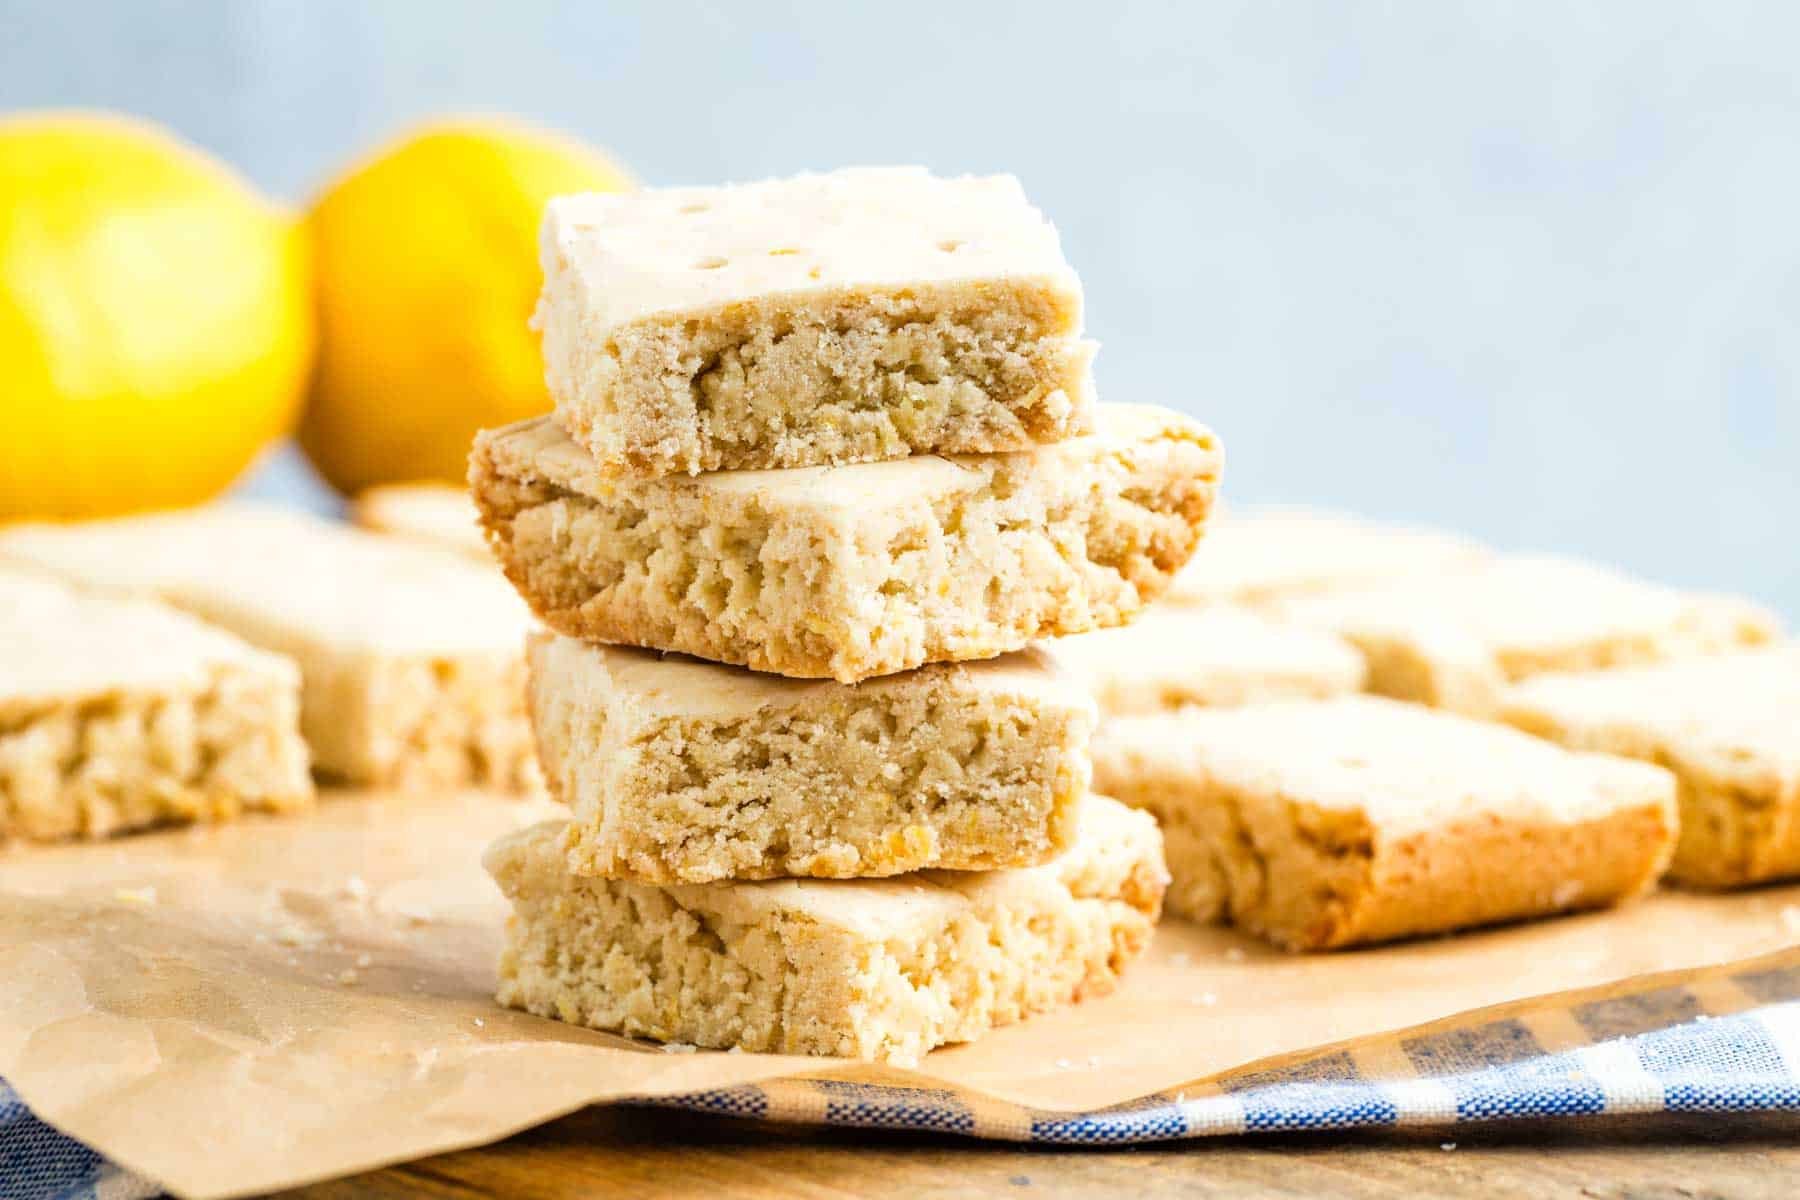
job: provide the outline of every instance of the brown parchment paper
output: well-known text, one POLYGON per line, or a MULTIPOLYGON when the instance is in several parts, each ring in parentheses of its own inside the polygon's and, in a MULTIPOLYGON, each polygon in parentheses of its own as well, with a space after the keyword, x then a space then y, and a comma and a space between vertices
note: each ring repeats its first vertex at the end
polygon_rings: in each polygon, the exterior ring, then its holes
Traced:
POLYGON ((1202 1081, 1250 1062, 1400 1028, 1515 999, 1769 953, 1794 942, 1800 886, 1729 896, 1663 893, 1622 910, 1360 952, 1293 958, 1226 931, 1167 921, 1120 993, 929 1055, 914 1072, 777 1056, 671 1053, 497 1008, 490 999, 504 903, 477 860, 494 835, 555 812, 547 805, 477 794, 421 797, 331 796, 317 814, 63 848, 14 847, 0 855, 0 1072, 40 1116, 117 1162, 189 1197, 220 1197, 266 1191, 496 1139, 596 1101, 682 1092, 807 1073, 947 1086, 1055 1110, 1091 1109, 1202 1081))

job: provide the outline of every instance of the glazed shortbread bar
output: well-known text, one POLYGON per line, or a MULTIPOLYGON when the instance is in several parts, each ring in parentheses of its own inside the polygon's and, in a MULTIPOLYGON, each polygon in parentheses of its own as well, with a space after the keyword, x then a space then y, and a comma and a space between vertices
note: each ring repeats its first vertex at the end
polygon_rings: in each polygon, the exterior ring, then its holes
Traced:
POLYGON ((1172 605, 1234 603, 1255 606, 1341 587, 1392 582, 1416 575, 1468 567, 1490 553, 1470 540, 1440 532, 1377 524, 1341 515, 1300 510, 1271 510, 1242 514, 1232 511, 1216 514, 1203 549, 1177 577, 1165 598, 1172 605))
POLYGON ((855 684, 785 679, 683 657, 537 634, 530 647, 530 704, 540 755, 552 793, 575 811, 564 833, 572 872, 661 883, 800 876, 839 878, 886 876, 926 868, 985 869, 1040 865, 1071 843, 1076 800, 1087 791, 1093 706, 1079 682, 1064 674, 1042 652, 1030 650, 974 664, 939 664, 855 684))
POLYGON ((1121 971, 1149 942, 1167 879, 1155 822, 1101 797, 1082 801, 1076 845, 1044 866, 987 872, 929 871, 890 880, 777 881, 655 886, 570 875, 561 827, 551 822, 508 836, 489 849, 485 863, 514 906, 500 965, 500 1003, 601 1030, 707 1047, 910 1062, 937 1045, 974 1039, 993 1027, 1113 989, 1121 971))
POLYGON ((1199 921, 1227 920, 1294 951, 1332 948, 1616 903, 1651 886, 1668 860, 1676 839, 1675 783, 1661 768, 1604 756, 1575 754, 1500 726, 1370 696, 1227 710, 1196 710, 1106 722, 1095 741, 1095 785, 1156 816, 1164 831, 1172 874, 1169 911, 1199 921))
POLYGON ((1230 707, 1288 699, 1324 698, 1360 690, 1367 670, 1361 655, 1342 639, 1327 633, 1279 624, 1241 607, 1221 605, 1198 608, 1155 608, 1129 626, 1060 639, 1055 645, 1056 659, 1086 683, 1105 716, 1135 715, 1191 706, 1230 707))
POLYGON ((561 423, 601 466, 642 475, 865 462, 919 454, 1014 450, 1087 432, 1092 410, 1091 343, 1081 340, 1082 294, 1051 227, 1011 177, 937 179, 918 168, 851 170, 734 187, 686 188, 555 198, 547 208, 541 243, 545 285, 539 309, 548 379, 561 423))
POLYGON ((786 675, 853 681, 937 661, 986 658, 1025 647, 1032 639, 1123 624, 1159 593, 1196 547, 1214 496, 1221 455, 1209 430, 1177 414, 1146 407, 1108 405, 1095 435, 1017 453, 949 458, 926 456, 846 467, 731 472, 623 483, 600 468, 547 417, 480 434, 472 456, 471 481, 490 541, 509 577, 550 627, 574 637, 655 647, 786 675))
POLYGON ((1658 763, 1673 771, 1679 783, 1681 835, 1670 872, 1672 879, 1695 886, 1728 887, 1800 875, 1800 647, 1786 646, 1613 672, 1539 677, 1507 692, 1502 716, 1519 727, 1578 750, 1599 751, 1658 763))
POLYGON ((441 484, 417 483, 375 486, 358 494, 349 508, 354 522, 364 528, 451 550, 487 563, 493 562, 466 488, 441 484))
POLYGON ((1645 582, 1594 565, 1552 558, 1497 558, 1477 567, 1360 589, 1335 591, 1282 604, 1280 612, 1289 619, 1337 633, 1355 644, 1368 660, 1370 691, 1474 715, 1492 716, 1506 684, 1549 672, 1605 669, 1719 652, 1767 642, 1780 628, 1772 615, 1743 599, 1679 591, 1645 582))
POLYGON ((524 703, 523 640, 530 618, 498 573, 455 555, 281 509, 228 505, 76 525, 16 526, 0 531, 0 560, 31 565, 88 586, 153 595, 299 664, 303 680, 302 727, 317 770, 348 783, 429 786, 469 783, 519 784, 535 775, 524 703))
POLYGON ((245 810, 288 812, 310 808, 314 793, 298 725, 300 679, 292 663, 151 601, 99 597, 23 571, 0 569, 0 838, 98 837, 159 824, 230 819, 245 810))

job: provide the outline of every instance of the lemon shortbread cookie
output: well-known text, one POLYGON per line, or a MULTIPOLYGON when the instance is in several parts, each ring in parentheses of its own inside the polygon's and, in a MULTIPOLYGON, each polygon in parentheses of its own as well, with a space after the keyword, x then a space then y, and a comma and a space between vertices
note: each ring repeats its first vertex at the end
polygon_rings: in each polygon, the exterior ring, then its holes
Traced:
POLYGON ((972 1040, 995 1026, 1114 989, 1121 971, 1150 941, 1166 880, 1158 831, 1150 818, 1099 796, 1081 802, 1075 846, 1044 866, 985 872, 927 871, 888 880, 788 880, 659 886, 570 875, 561 826, 552 822, 510 835, 489 848, 485 863, 514 907, 501 960, 498 999, 504 1005, 602 1030, 705 1047, 910 1062, 939 1044, 972 1040))
POLYGON ((300 678, 292 663, 154 602, 81 593, 46 577, 0 568, 0 837, 52 838, 101 836, 166 823, 230 819, 245 810, 288 812, 310 808, 314 793, 298 725, 300 678))
POLYGON ((1087 432, 1092 410, 1091 343, 1081 339, 1082 295, 1052 228, 1011 177, 939 179, 918 168, 848 170, 757 184, 559 197, 547 207, 541 240, 545 287, 538 311, 549 383, 562 425, 604 467, 643 475, 874 461, 917 454, 1014 450, 1087 432))
POLYGON ((1189 706, 1230 707, 1288 699, 1324 698, 1360 690, 1366 671, 1362 656, 1342 639, 1328 633, 1280 624, 1240 607, 1222 605, 1199 608, 1156 608, 1129 626, 1060 639, 1054 647, 1057 660, 1087 683, 1104 716, 1144 714, 1189 706))
POLYGON ((461 553, 485 563, 493 562, 466 488, 442 484, 418 483, 374 486, 359 493, 350 506, 352 518, 361 527, 461 553))
POLYGON ((1124 718, 1103 724, 1095 745, 1095 785, 1156 816, 1164 831, 1172 875, 1169 911, 1200 921, 1226 920, 1294 950, 1333 948, 1616 903, 1651 886, 1667 862, 1676 840, 1675 780, 1660 768, 1605 756, 1576 754, 1501 726, 1372 697, 1124 718))
POLYGON ((1800 875, 1800 646, 1785 646, 1612 672, 1539 677, 1507 692, 1502 716, 1519 727, 1578 750, 1603 752, 1654 762, 1672 770, 1679 783, 1681 837, 1669 874, 1679 882, 1700 886, 1735 886, 1800 875))
POLYGON ((1337 633, 1358 646, 1370 665, 1370 691, 1478 716, 1493 716, 1506 684, 1549 672, 1605 669, 1726 651, 1769 641, 1779 632, 1776 618, 1755 605, 1733 597, 1684 592, 1646 582, 1595 565, 1547 557, 1499 557, 1477 567, 1289 601, 1280 607, 1286 618, 1337 633))
POLYGON ((286 510, 248 505, 226 505, 77 525, 19 525, 0 531, 0 560, 29 564, 86 585, 153 595, 297 663, 303 676, 302 726, 316 769, 338 781, 372 785, 433 786, 469 783, 520 784, 536 775, 525 714, 523 644, 530 617, 498 573, 455 555, 286 510))
POLYGON ((1258 605, 1346 586, 1394 581, 1418 574, 1467 567, 1490 553, 1470 540, 1444 532, 1373 523, 1342 515, 1301 510, 1270 510, 1240 514, 1235 511, 1217 513, 1203 548, 1170 586, 1167 603, 1186 605, 1225 603, 1258 605))
POLYGON ((787 679, 678 656, 538 634, 530 645, 530 704, 541 758, 552 793, 575 810, 565 834, 571 871, 658 883, 801 876, 836 878, 885 876, 926 868, 984 869, 1038 865, 1069 846, 1075 803, 1087 788, 1094 707, 1081 685, 1035 649, 971 664, 939 664, 855 684, 787 679))
POLYGON ((1025 647, 1032 639, 1125 624, 1161 591, 1194 550, 1212 504, 1221 457, 1211 431, 1177 414, 1148 407, 1107 405, 1097 434, 1022 452, 769 471, 738 471, 624 483, 600 468, 547 417, 480 434, 472 456, 471 481, 491 543, 507 574, 547 624, 568 636, 659 648, 797 677, 834 677, 847 683, 936 661, 986 658, 1025 647))

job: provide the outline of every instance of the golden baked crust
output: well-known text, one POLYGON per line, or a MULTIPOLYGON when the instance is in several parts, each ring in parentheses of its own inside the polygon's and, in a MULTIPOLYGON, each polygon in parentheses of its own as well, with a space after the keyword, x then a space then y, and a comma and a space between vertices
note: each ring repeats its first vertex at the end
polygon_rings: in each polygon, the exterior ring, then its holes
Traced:
POLYGON ((1603 752, 1656 763, 1673 771, 1679 783, 1681 836, 1669 874, 1672 879, 1691 886, 1730 887, 1800 876, 1800 648, 1790 644, 1754 651, 1687 660, 1616 672, 1542 676, 1507 691, 1500 716, 1522 729, 1576 750, 1603 752))
POLYGON ((1095 739, 1095 786, 1155 815, 1163 826, 1172 874, 1169 911, 1200 921, 1229 920, 1292 950, 1332 948, 1616 903, 1651 886, 1668 861, 1676 839, 1674 780, 1660 768, 1603 756, 1574 754, 1499 726, 1371 696, 1199 711, 1107 721, 1095 739))
POLYGON ((1046 637, 1124 624, 1155 598, 1194 551, 1213 503, 1221 457, 1212 433, 1183 416, 1149 407, 1104 406, 1097 434, 1017 453, 947 458, 928 456, 845 467, 733 472, 632 481, 605 473, 546 417, 486 432, 474 444, 470 482, 492 546, 507 574, 545 623, 568 636, 669 650, 785 675, 853 681, 929 663, 992 657, 1046 637))

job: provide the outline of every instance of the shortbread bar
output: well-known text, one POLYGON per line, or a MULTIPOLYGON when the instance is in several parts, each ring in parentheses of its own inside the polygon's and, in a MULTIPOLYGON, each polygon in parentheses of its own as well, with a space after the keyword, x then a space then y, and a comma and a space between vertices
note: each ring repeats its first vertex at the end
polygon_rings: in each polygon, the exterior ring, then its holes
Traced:
POLYGON ((1347 516, 1301 510, 1267 510, 1240 514, 1234 510, 1216 513, 1203 548, 1173 582, 1166 599, 1172 605, 1231 603, 1255 606, 1347 586, 1396 582, 1412 576, 1468 567, 1490 553, 1466 538, 1441 532, 1372 523, 1347 516))
POLYGON ((938 664, 853 685, 787 679, 688 658, 536 635, 530 648, 530 704, 541 759, 551 791, 575 811, 566 833, 572 872, 659 883, 786 877, 873 878, 927 868, 980 869, 1039 865, 1069 847, 1075 802, 1087 791, 1094 707, 1081 685, 1035 649, 971 664, 938 664))
POLYGON ((427 787, 479 783, 514 786, 536 777, 525 713, 523 643, 530 617, 497 572, 452 554, 286 510, 248 505, 227 505, 76 525, 19 525, 0 531, 0 560, 35 566, 84 585, 155 596, 299 664, 303 680, 302 726, 316 770, 333 780, 355 784, 427 787))
POLYGON ((1694 886, 1727 887, 1800 876, 1800 647, 1791 645, 1606 673, 1543 676, 1508 691, 1502 716, 1517 726, 1577 750, 1604 752, 1657 763, 1673 771, 1679 783, 1681 836, 1670 871, 1671 879, 1694 886))
POLYGON ((310 808, 314 793, 298 725, 300 678, 292 663, 151 601, 98 597, 24 571, 0 568, 0 839, 95 838, 161 824, 231 819, 246 810, 290 812, 310 808))
POLYGON ((1342 639, 1327 633, 1277 623, 1243 607, 1220 605, 1198 608, 1155 608, 1129 626, 1060 639, 1053 645, 1057 660, 1087 683, 1104 716, 1137 715, 1190 706, 1231 707, 1282 700, 1326 698, 1360 690, 1367 670, 1361 655, 1342 639))
POLYGON ((1779 621, 1756 605, 1733 597, 1685 592, 1644 582, 1598 566, 1555 558, 1508 556, 1473 568, 1294 600, 1280 606, 1284 617, 1345 636, 1363 652, 1370 666, 1370 691, 1485 718, 1494 715, 1506 684, 1544 673, 1606 669, 1726 651, 1767 642, 1779 634, 1779 621))
POLYGON ((538 311, 549 383, 563 427, 605 468, 640 475, 865 462, 919 454, 1015 450, 1088 432, 1093 402, 1090 363, 1095 346, 1081 338, 1082 294, 1051 227, 1011 177, 938 179, 917 168, 851 170, 748 185, 564 197, 549 202, 541 238, 545 287, 538 311))
POLYGON ((1326 949, 1613 904, 1649 888, 1668 862, 1677 834, 1674 779, 1658 767, 1604 756, 1576 754, 1501 726, 1371 696, 1127 718, 1104 723, 1094 746, 1096 785, 1155 815, 1163 828, 1173 877, 1169 911, 1198 921, 1229 921, 1293 951, 1326 949))
POLYGON ((1082 801, 1075 847, 1044 866, 987 872, 928 871, 889 880, 790 880, 658 886, 570 875, 561 827, 552 821, 508 836, 489 849, 485 863, 514 907, 501 960, 498 1000, 505 1005, 592 1028, 708 1048, 821 1055, 909 1063, 939 1044, 974 1040, 988 1030, 1055 1007, 1114 990, 1121 971, 1149 943, 1167 880, 1158 832, 1152 819, 1099 796, 1082 801))
POLYGON ((349 509, 356 524, 371 531, 390 534, 472 557, 487 565, 493 563, 473 505, 465 488, 441 484, 418 483, 375 486, 357 494, 349 509))
POLYGON ((1161 591, 1194 550, 1213 500, 1221 457, 1211 431, 1177 414, 1148 407, 1107 405, 1097 434, 1024 452, 771 471, 741 471, 623 483, 602 470, 546 417, 478 435, 472 457, 471 482, 492 545, 508 575, 546 624, 569 636, 664 649, 795 677, 833 677, 845 683, 938 661, 994 657, 1040 638, 1124 624, 1161 591))

